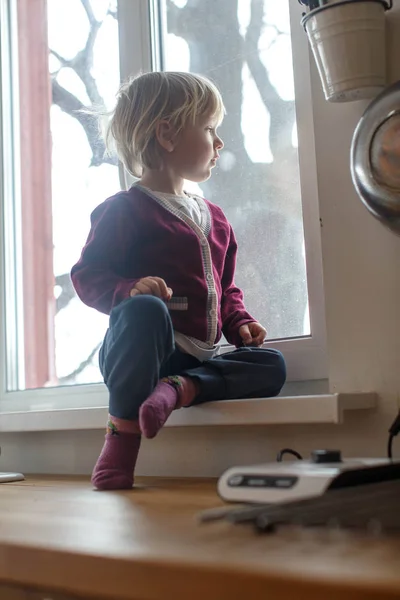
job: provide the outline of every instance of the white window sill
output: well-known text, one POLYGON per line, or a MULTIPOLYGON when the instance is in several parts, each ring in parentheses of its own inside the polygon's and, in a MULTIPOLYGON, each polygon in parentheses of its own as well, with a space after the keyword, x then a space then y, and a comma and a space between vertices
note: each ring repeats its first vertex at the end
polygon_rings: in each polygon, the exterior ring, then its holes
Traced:
MULTIPOLYGON (((318 394, 314 395, 284 396, 273 398, 238 400, 219 402, 213 402, 174 412, 167 423, 166 427, 189 427, 273 425, 296 424, 339 424, 343 422, 345 411, 373 409, 377 406, 377 394, 373 392, 358 393, 318 394)), ((16 412, 2 412, 0 420, 0 432, 20 432, 104 429, 108 412, 106 406, 96 407, 24 411, 16 412)))

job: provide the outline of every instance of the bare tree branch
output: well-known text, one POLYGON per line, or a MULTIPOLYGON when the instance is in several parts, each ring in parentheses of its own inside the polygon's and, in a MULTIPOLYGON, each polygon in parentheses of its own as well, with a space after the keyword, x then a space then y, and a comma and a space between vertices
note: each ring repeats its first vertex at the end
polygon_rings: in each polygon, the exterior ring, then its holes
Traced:
POLYGON ((55 285, 61 287, 61 294, 57 297, 56 302, 56 314, 58 313, 69 304, 69 302, 76 296, 75 291, 69 273, 64 273, 66 274, 59 275, 55 277, 55 285))
POLYGON ((182 35, 181 20, 182 12, 186 9, 184 8, 180 10, 172 0, 167 0, 166 4, 168 17, 168 32, 177 35, 182 35))
POLYGON ((257 85, 266 108, 269 110, 271 105, 281 101, 279 96, 275 89, 269 81, 268 74, 260 58, 259 53, 258 44, 263 28, 264 8, 264 4, 263 0, 252 0, 251 5, 251 17, 245 38, 246 52, 246 61, 257 85))
POLYGON ((88 17, 90 28, 87 40, 84 48, 77 53, 72 59, 68 60, 64 58, 54 50, 49 51, 59 60, 63 67, 68 67, 73 69, 79 77, 83 83, 89 98, 92 104, 98 106, 104 107, 104 102, 98 90, 96 81, 92 75, 91 71, 93 63, 93 52, 98 33, 101 27, 103 22, 96 20, 92 7, 89 0, 81 0, 82 5, 88 17))
POLYGON ((110 0, 106 15, 111 17, 117 20, 118 18, 118 4, 117 0, 110 0))
POLYGON ((81 3, 87 15, 91 27, 95 24, 97 23, 91 4, 90 0, 81 0, 81 3))
POLYGON ((267 70, 262 62, 259 54, 258 43, 263 29, 264 11, 264 0, 252 0, 251 5, 251 16, 245 39, 245 53, 246 61, 260 94, 262 100, 270 116, 270 146, 272 151, 275 156, 286 151, 292 147, 291 139, 294 122, 294 101, 285 102, 279 95, 269 78, 267 70), (286 132, 282 131, 286 124, 286 132))
POLYGON ((68 67, 69 65, 69 61, 62 57, 59 53, 54 50, 50 49, 50 54, 51 54, 61 63, 62 67, 68 67))
POLYGON ((84 48, 75 55, 75 57, 68 61, 59 57, 63 65, 72 68, 80 78, 84 85, 89 98, 92 104, 103 107, 104 103, 102 98, 98 91, 97 85, 95 80, 91 73, 93 61, 93 52, 98 33, 102 25, 102 21, 96 21, 92 7, 89 0, 80 0, 86 12, 90 25, 89 34, 84 48))
POLYGON ((85 370, 88 366, 92 364, 93 359, 101 346, 101 343, 98 343, 86 359, 80 363, 76 369, 67 375, 58 379, 58 384, 63 385, 67 384, 71 382, 75 382, 76 377, 85 370))
POLYGON ((91 30, 85 49, 78 53, 70 63, 69 67, 73 68, 84 84, 86 91, 91 102, 94 106, 104 107, 104 103, 103 99, 98 91, 96 81, 91 73, 93 50, 94 43, 98 32, 98 28, 91 30))
POLYGON ((110 156, 106 153, 105 145, 99 133, 98 125, 96 116, 83 112, 86 108, 83 103, 79 100, 71 93, 60 85, 55 77, 52 80, 52 94, 53 104, 57 105, 66 113, 77 120, 83 127, 92 151, 92 158, 90 166, 99 166, 104 163, 115 165, 119 164, 116 157, 110 156))
MULTIPOLYGON (((178 8, 172 0, 167 0, 168 32, 183 38, 189 43, 198 39, 199 31, 204 29, 206 19, 212 19, 213 15, 208 12, 210 0, 204 0, 205 4, 203 4, 197 0, 188 0, 187 4, 182 8, 178 8)), ((231 10, 234 11, 234 5, 231 10)))

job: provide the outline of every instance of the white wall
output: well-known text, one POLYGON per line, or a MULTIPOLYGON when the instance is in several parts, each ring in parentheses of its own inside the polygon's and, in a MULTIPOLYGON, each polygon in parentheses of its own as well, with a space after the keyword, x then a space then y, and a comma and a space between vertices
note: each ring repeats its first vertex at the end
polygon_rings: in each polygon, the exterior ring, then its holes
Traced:
MULTIPOLYGON (((383 453, 387 428, 397 409, 400 384, 400 240, 370 216, 357 197, 351 183, 348 161, 352 132, 367 103, 354 103, 347 105, 330 105, 322 100, 314 71, 316 149, 318 160, 318 178, 321 218, 323 223, 322 238, 328 341, 330 357, 330 386, 332 391, 370 389, 378 391, 381 396, 379 413, 357 425, 352 430, 347 427, 343 430, 342 446, 352 453, 354 444, 366 455, 383 453)), ((398 2, 389 15, 388 56, 390 82, 400 79, 400 6, 398 2)))
MULTIPOLYGON (((355 194, 349 173, 349 152, 352 133, 367 103, 331 104, 324 101, 317 74, 312 70, 320 210, 322 221, 322 241, 331 391, 375 390, 381 395, 378 411, 364 413, 360 411, 349 415, 342 426, 288 426, 257 428, 221 428, 165 429, 156 440, 144 444, 138 467, 139 474, 190 475, 206 476, 217 475, 231 464, 273 459, 280 447, 291 446, 306 454, 314 447, 340 447, 346 455, 381 456, 385 454, 387 429, 397 410, 397 396, 400 392, 400 239, 385 229, 368 214, 355 194)), ((28 472, 90 473, 102 443, 103 431, 78 431, 56 433, 4 434, 1 439, 2 453, 1 468, 22 470, 28 472)), ((400 79, 400 7, 398 3, 389 15, 389 37, 390 81, 400 79)), ((400 456, 400 438, 397 450, 400 456)))

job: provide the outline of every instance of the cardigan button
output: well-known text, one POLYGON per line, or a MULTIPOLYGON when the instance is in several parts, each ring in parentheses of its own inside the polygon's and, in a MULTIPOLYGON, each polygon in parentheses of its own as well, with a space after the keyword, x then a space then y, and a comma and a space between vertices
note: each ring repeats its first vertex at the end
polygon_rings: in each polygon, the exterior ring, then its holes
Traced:
POLYGON ((210 273, 208 273, 206 277, 208 281, 212 281, 213 279, 213 275, 210 273))
POLYGON ((210 317, 211 316, 215 316, 216 315, 216 311, 215 309, 211 309, 209 312, 210 317))

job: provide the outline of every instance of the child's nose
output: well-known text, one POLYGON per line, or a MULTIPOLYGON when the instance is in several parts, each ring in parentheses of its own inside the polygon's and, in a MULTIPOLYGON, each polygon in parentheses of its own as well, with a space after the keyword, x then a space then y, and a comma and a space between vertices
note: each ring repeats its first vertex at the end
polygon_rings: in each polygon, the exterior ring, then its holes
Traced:
POLYGON ((221 138, 217 136, 215 139, 214 145, 217 150, 219 150, 223 148, 224 147, 224 143, 221 138))

